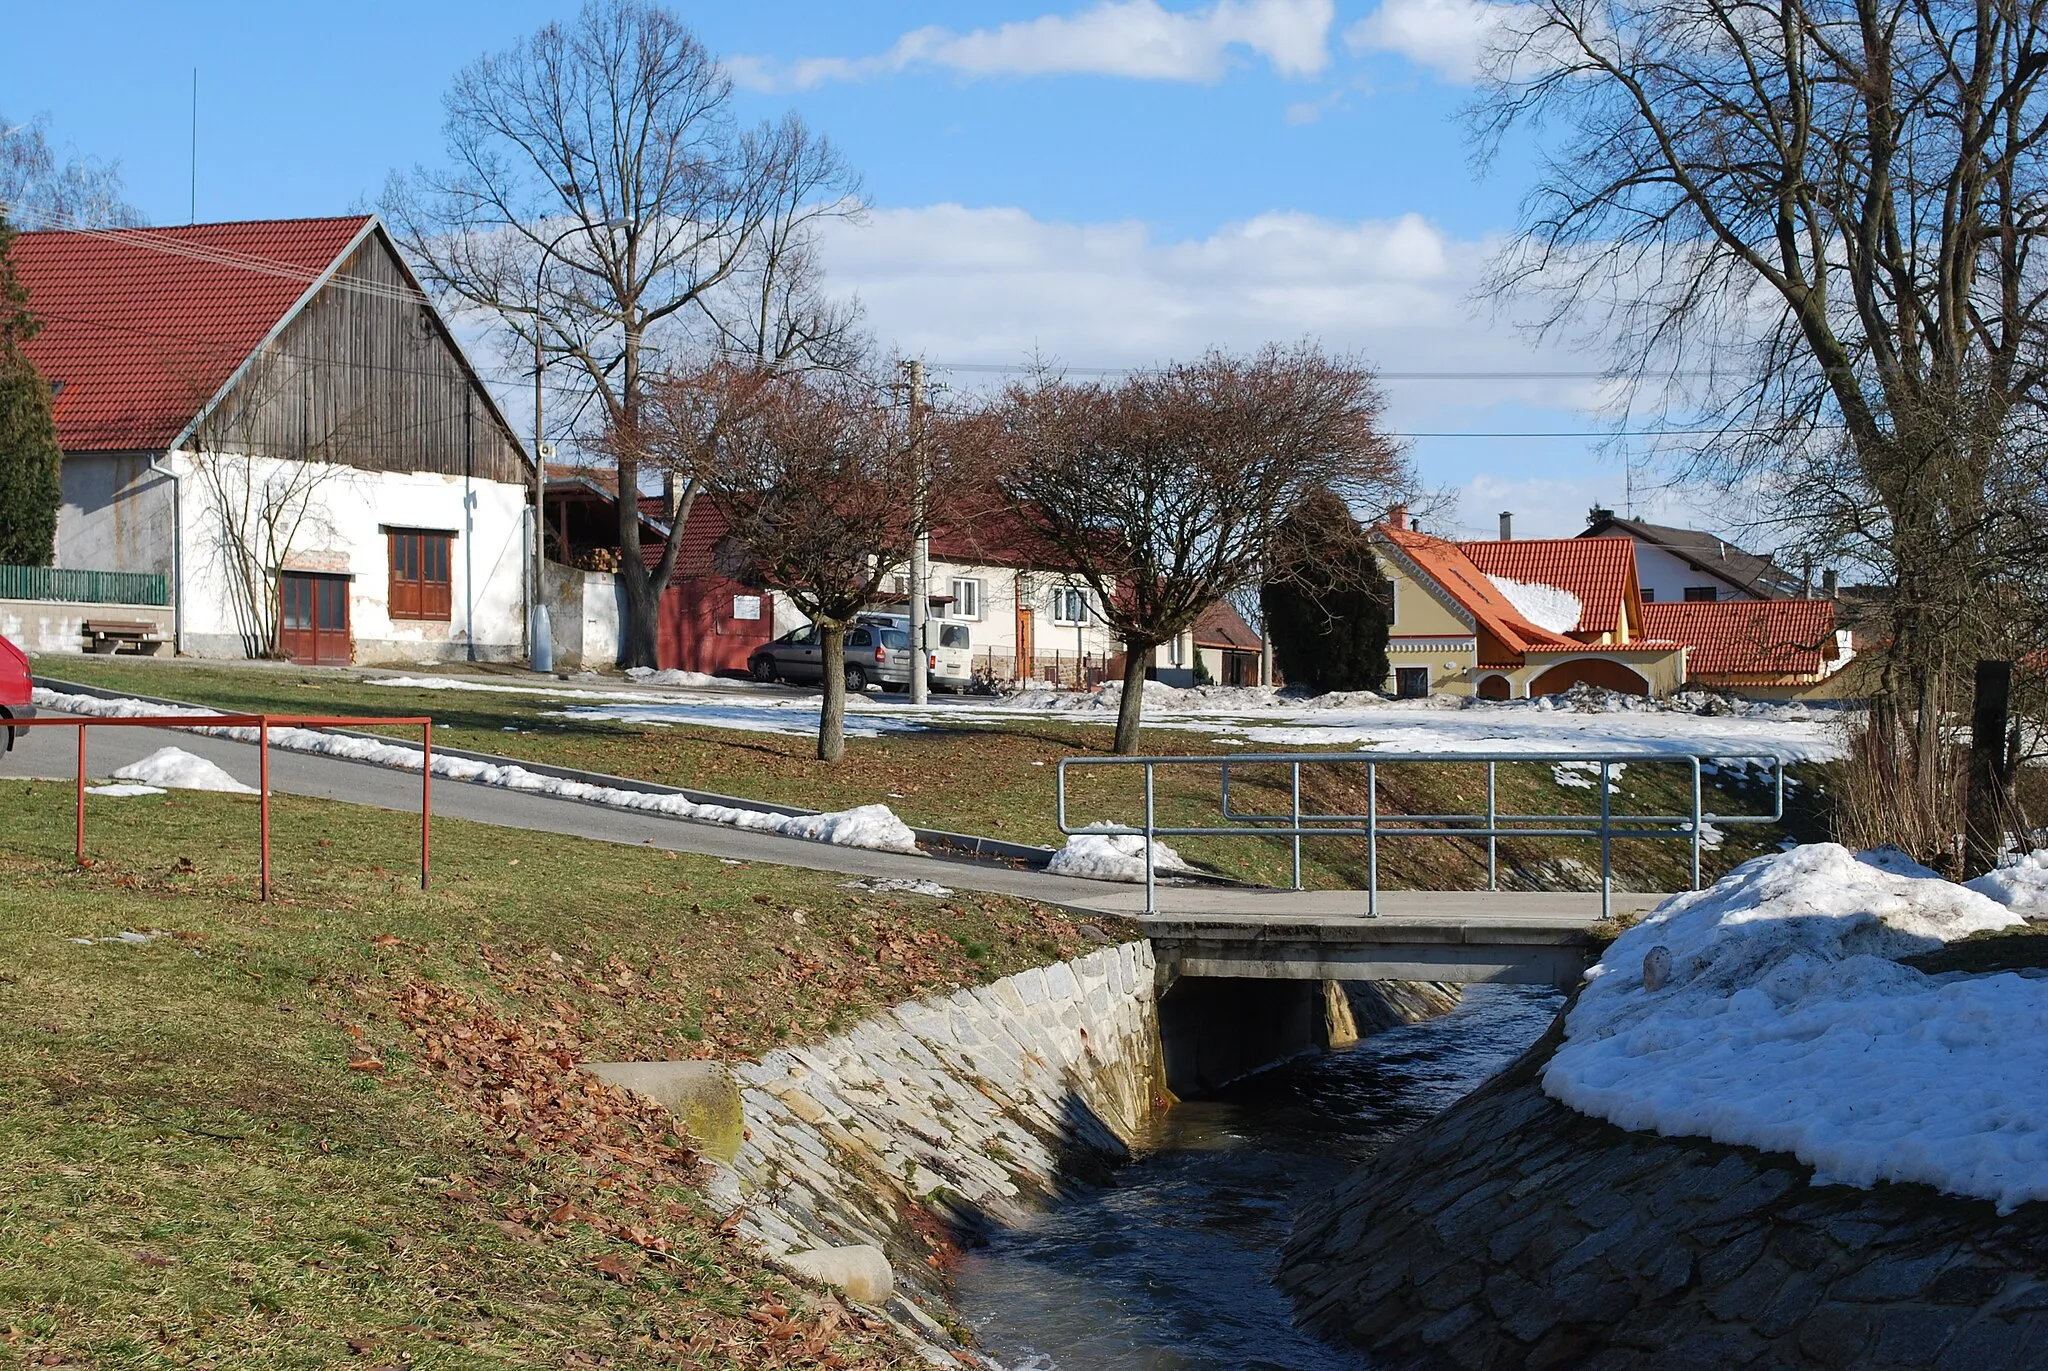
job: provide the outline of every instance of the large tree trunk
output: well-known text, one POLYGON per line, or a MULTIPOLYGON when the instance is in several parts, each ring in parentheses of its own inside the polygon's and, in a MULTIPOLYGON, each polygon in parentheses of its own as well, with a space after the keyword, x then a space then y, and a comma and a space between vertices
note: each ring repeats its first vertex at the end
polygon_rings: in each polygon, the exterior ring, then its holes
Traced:
POLYGON ((1965 881, 1993 870, 2004 847, 2011 775, 2008 763, 2012 663, 2006 661, 1988 660, 1976 663, 1962 873, 1965 881))
POLYGON ((1152 655, 1158 644, 1127 638, 1123 687, 1113 750, 1117 755, 1132 755, 1138 751, 1143 701, 1144 686, 1152 655))
POLYGON ((844 655, 845 626, 819 622, 823 696, 817 746, 817 759, 835 763, 843 759, 845 748, 846 679, 844 655))

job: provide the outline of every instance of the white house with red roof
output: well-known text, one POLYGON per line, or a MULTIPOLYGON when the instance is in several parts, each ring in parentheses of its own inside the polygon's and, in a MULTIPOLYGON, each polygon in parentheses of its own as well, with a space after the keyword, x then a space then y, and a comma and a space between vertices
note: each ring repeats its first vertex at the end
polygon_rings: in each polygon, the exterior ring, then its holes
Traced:
POLYGON ((64 458, 56 559, 61 568, 163 576, 170 586, 176 651, 231 658, 275 651, 307 663, 521 657, 525 652, 533 465, 515 433, 374 215, 163 228, 21 233, 9 253, 41 329, 25 351, 53 392, 53 413, 64 458))

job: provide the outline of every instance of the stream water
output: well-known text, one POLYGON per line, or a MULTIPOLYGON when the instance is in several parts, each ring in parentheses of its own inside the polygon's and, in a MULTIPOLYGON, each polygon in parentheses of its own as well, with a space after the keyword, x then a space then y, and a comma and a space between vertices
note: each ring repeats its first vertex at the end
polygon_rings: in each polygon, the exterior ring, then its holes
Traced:
POLYGON ((1293 1215, 1413 1127, 1476 1087, 1540 1036, 1563 1001, 1559 993, 1541 988, 1475 987, 1454 1013, 1371 1036, 1348 1051, 1308 1056, 1253 1077, 1216 1099, 1185 1102, 1166 1114, 1147 1157, 1123 1169, 1112 1183, 1070 1200, 966 1256, 958 1272, 957 1305, 989 1352, 1022 1371, 1360 1371, 1361 1356, 1297 1332, 1274 1277, 1293 1215))

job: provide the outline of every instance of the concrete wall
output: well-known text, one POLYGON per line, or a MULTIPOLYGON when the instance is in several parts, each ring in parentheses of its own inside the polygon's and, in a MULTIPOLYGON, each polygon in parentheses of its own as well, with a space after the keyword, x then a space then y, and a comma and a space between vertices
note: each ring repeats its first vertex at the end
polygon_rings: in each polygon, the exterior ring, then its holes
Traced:
POLYGON ((157 652, 169 656, 173 616, 170 608, 133 605, 0 599, 0 635, 30 653, 78 653, 84 650, 83 626, 87 619, 152 623, 164 644, 157 652))
POLYGON ((173 570, 172 481, 148 468, 153 454, 67 454, 61 466, 61 491, 54 564, 62 567, 171 575, 173 570))
POLYGON ((599 669, 617 665, 624 614, 624 593, 613 573, 581 570, 550 561, 545 567, 546 597, 556 669, 564 670, 599 669))

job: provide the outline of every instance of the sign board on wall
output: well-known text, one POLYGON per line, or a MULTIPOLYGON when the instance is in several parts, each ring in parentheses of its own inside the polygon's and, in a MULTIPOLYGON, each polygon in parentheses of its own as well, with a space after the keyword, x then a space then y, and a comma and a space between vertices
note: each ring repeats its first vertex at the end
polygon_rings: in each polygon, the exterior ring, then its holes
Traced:
POLYGON ((749 620, 758 621, 762 616, 762 600, 760 596, 736 595, 733 598, 733 608, 732 617, 736 620, 749 620))

